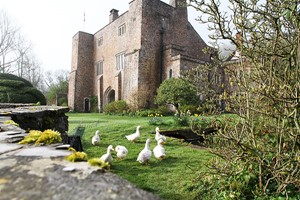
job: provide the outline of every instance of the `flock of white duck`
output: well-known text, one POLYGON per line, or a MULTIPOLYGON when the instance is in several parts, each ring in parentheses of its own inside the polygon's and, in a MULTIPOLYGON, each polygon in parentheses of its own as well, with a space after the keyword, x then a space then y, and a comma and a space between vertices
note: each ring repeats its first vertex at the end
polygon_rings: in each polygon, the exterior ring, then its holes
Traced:
MULTIPOLYGON (((107 162, 111 164, 113 160, 113 158, 111 154, 111 151, 116 151, 117 158, 122 160, 123 159, 127 156, 128 152, 127 148, 125 146, 117 145, 114 150, 113 145, 109 145, 107 149, 107 153, 103 154, 100 158, 103 162, 107 162)), ((159 129, 159 127, 156 127, 155 132, 156 130, 155 139, 157 142, 157 147, 156 145, 153 149, 153 153, 156 159, 163 160, 166 156, 166 152, 163 146, 166 142, 166 137, 160 134, 159 129)), ((149 137, 146 141, 144 149, 142 149, 138 155, 137 160, 139 162, 143 164, 148 164, 149 161, 152 155, 152 151, 151 151, 149 143, 150 143, 149 137)), ((140 138, 140 126, 137 126, 136 131, 135 133, 128 135, 125 136, 129 141, 134 143, 138 141, 140 138)), ((92 138, 92 144, 95 145, 99 145, 100 143, 100 137, 98 129, 95 134, 92 138)))

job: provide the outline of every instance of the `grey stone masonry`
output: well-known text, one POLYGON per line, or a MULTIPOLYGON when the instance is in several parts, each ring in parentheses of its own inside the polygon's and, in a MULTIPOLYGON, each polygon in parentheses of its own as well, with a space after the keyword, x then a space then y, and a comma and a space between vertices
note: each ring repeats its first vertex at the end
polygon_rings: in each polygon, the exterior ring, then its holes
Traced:
POLYGON ((20 126, 23 130, 39 130, 43 131, 47 129, 52 129, 64 134, 68 131, 68 117, 64 114, 69 111, 69 107, 49 106, 23 106, 17 104, 16 107, 13 106, 0 109, 0 116, 4 116, 9 117, 20 126))
POLYGON ((13 125, 2 124, 10 117, 0 117, 0 200, 11 200, 15 199, 34 200, 67 200, 71 199, 102 200, 110 200, 114 199, 125 200, 158 200, 160 198, 146 191, 140 189, 134 186, 127 181, 108 171, 103 171, 96 167, 92 167, 86 162, 70 162, 64 159, 65 156, 70 155, 71 152, 66 149, 57 149, 62 144, 56 144, 47 146, 21 145, 17 143, 10 143, 14 138, 24 136, 25 130, 13 125))

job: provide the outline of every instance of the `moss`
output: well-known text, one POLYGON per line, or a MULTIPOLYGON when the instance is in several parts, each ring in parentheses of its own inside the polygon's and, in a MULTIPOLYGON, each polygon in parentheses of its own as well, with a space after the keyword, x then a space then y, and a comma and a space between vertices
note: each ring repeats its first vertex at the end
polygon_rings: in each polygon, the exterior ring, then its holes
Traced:
POLYGON ((34 143, 38 145, 39 144, 49 144, 58 143, 62 141, 62 139, 59 132, 48 129, 43 132, 35 130, 31 130, 27 136, 21 141, 20 140, 19 144, 27 144, 34 143))
POLYGON ((31 130, 27 136, 25 136, 25 137, 21 142, 20 140, 19 144, 26 144, 35 143, 42 134, 42 132, 40 131, 35 130, 31 130))
POLYGON ((20 125, 12 120, 7 120, 3 122, 5 123, 3 124, 9 124, 17 126, 18 126, 20 125))
POLYGON ((102 161, 100 158, 92 158, 88 160, 88 163, 92 166, 100 167, 101 169, 105 169, 110 170, 110 164, 107 162, 102 161))
POLYGON ((62 141, 62 140, 61 136, 59 132, 48 129, 44 131, 41 135, 36 142, 36 144, 42 144, 40 143, 49 144, 58 143, 62 141))
POLYGON ((87 161, 88 157, 86 153, 84 152, 78 152, 74 149, 73 148, 69 148, 69 150, 73 151, 73 153, 66 157, 64 158, 67 160, 71 162, 74 162, 87 161))

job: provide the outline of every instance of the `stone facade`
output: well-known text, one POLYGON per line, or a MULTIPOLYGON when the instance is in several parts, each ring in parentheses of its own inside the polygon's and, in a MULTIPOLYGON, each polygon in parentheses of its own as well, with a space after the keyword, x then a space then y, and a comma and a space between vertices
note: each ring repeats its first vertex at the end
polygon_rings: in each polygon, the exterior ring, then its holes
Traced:
POLYGON ((102 111, 104 105, 116 100, 125 100, 129 102, 133 99, 136 94, 144 92, 145 105, 150 107, 154 105, 153 100, 157 89, 163 80, 173 77, 179 77, 182 70, 195 67, 210 61, 210 55, 203 53, 203 49, 207 47, 206 44, 188 21, 186 7, 181 6, 180 2, 186 2, 183 0, 170 0, 170 5, 158 0, 134 0, 129 3, 129 10, 121 15, 119 15, 117 9, 112 9, 109 17, 110 23, 94 34, 79 32, 73 37, 72 60, 72 69, 70 74, 68 99, 69 107, 75 111, 89 111, 90 106, 89 101, 92 96, 98 96, 98 102, 99 110, 102 111))

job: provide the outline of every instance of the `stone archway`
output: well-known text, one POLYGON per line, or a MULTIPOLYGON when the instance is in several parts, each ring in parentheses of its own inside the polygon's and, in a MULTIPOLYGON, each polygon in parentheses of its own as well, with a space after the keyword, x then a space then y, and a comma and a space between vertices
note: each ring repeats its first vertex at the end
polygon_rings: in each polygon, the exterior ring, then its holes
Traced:
POLYGON ((105 104, 107 104, 115 101, 115 90, 110 87, 108 87, 105 92, 104 95, 105 100, 105 104))
POLYGON ((110 103, 115 101, 115 90, 112 90, 108 93, 107 98, 107 102, 110 103))

